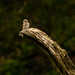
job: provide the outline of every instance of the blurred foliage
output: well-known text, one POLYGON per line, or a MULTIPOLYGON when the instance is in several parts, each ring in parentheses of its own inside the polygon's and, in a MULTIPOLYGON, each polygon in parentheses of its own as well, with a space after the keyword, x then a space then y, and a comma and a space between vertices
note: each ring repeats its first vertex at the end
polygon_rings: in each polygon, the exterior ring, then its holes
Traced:
MULTIPOLYGON (((20 30, 21 30, 22 26, 22 22, 24 18, 28 19, 31 25, 31 27, 36 27, 44 31, 53 39, 58 43, 62 46, 61 47, 66 49, 72 59, 72 55, 74 57, 75 53, 75 33, 74 35, 75 29, 75 0, 39 0, 9 0, 0 0, 0 75, 58 75, 52 66, 50 62, 46 56, 47 55, 44 55, 42 51, 40 53, 40 48, 39 48, 30 40, 26 38, 23 38, 18 35, 20 30)), ((74 59, 73 57, 73 60, 71 61, 75 62, 74 59)))

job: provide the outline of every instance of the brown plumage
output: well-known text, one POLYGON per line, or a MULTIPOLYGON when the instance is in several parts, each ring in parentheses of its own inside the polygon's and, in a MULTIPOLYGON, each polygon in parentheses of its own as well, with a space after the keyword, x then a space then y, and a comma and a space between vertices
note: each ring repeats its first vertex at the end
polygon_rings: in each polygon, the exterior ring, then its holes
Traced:
POLYGON ((31 26, 30 25, 27 19, 24 19, 23 22, 23 28, 21 29, 25 30, 23 29, 27 29, 31 26))

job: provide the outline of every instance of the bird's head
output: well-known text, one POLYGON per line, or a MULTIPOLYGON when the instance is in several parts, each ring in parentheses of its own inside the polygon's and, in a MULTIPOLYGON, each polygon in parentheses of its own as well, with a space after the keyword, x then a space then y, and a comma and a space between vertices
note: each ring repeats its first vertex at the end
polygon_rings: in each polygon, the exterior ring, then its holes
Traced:
POLYGON ((23 23, 27 23, 28 21, 29 20, 25 19, 24 18, 23 23))

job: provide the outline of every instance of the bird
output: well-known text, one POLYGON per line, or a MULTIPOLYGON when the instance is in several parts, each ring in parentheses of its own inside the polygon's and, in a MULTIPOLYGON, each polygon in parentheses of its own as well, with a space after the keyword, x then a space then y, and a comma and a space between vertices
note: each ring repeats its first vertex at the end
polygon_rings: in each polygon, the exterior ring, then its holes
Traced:
POLYGON ((23 29, 27 29, 31 26, 30 25, 27 19, 24 19, 23 22, 23 28, 21 29, 25 30, 23 29))

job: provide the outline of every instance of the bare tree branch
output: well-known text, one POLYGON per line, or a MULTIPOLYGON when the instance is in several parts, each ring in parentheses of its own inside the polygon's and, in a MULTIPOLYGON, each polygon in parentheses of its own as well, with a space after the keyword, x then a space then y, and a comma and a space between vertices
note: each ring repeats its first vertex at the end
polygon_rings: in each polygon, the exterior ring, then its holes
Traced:
POLYGON ((22 36, 24 35, 31 39, 35 42, 41 47, 42 47, 43 51, 47 54, 50 60, 55 67, 57 71, 59 74, 60 75, 75 75, 75 66, 70 59, 66 51, 63 49, 54 41, 44 32, 36 28, 27 28, 29 29, 25 29, 19 32, 19 35, 22 36))

